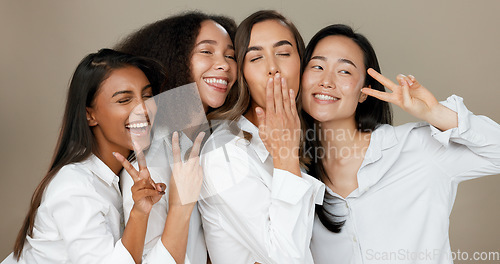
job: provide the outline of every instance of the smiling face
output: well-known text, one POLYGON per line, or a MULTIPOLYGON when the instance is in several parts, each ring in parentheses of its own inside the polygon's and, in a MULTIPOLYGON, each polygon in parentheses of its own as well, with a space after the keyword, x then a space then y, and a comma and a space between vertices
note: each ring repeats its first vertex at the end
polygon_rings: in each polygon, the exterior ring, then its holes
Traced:
POLYGON ((125 156, 133 149, 133 141, 137 142, 142 149, 149 145, 149 134, 150 130, 156 110, 156 106, 153 99, 153 91, 147 78, 141 70, 135 67, 129 66, 112 70, 109 76, 101 85, 95 97, 91 107, 87 107, 87 115, 88 123, 91 127, 97 143, 99 151, 118 152, 125 156))
POLYGON ((320 122, 337 121, 343 120, 354 121, 356 108, 358 104, 366 99, 366 95, 361 94, 366 75, 363 53, 359 46, 349 38, 335 35, 326 37, 319 41, 312 54, 311 59, 306 66, 302 78, 303 93, 302 94, 302 101, 304 110, 316 120, 320 122))
POLYGON ((208 110, 208 107, 217 108, 223 104, 230 89, 236 80, 236 66, 234 47, 232 42, 227 32, 222 26, 211 20, 206 20, 201 23, 201 28, 196 40, 191 59, 191 74, 193 79, 197 85, 205 112, 208 110))
POLYGON ((281 77, 285 78, 289 89, 293 89, 297 95, 299 89, 300 79, 300 58, 294 36, 288 27, 277 20, 267 20, 255 24, 252 28, 248 47, 243 64, 243 74, 248 86, 252 98, 251 103, 252 107, 259 106, 265 109, 266 84, 269 79, 279 72, 281 77))

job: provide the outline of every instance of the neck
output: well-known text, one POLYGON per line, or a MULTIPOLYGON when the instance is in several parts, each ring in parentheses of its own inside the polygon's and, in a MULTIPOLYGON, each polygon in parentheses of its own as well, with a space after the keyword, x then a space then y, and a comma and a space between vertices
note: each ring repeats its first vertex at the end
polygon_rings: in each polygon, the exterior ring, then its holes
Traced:
POLYGON ((365 135, 369 135, 369 133, 363 133, 358 130, 356 122, 353 117, 349 119, 347 119, 330 121, 317 124, 320 128, 320 141, 323 146, 328 146, 328 149, 334 148, 339 150, 340 149, 351 148, 364 142, 369 141, 369 137, 365 137, 365 135))
MULTIPOLYGON (((258 127, 258 121, 257 116, 255 112, 255 108, 258 107, 264 108, 258 105, 252 100, 250 104, 250 106, 248 110, 244 115, 244 117, 250 121, 253 124, 258 127)), ((265 112, 265 107, 264 110, 265 112)))
POLYGON ((354 117, 349 119, 337 120, 315 124, 321 128, 318 137, 319 136, 321 144, 326 151, 328 160, 333 161, 351 160, 354 158, 364 156, 367 148, 370 142, 370 133, 359 131, 354 117))
POLYGON ((112 152, 117 152, 126 158, 131 154, 131 150, 111 144, 108 142, 100 139, 102 135, 97 133, 95 138, 97 142, 97 148, 94 154, 103 162, 118 176, 123 167, 121 163, 113 156, 112 152))

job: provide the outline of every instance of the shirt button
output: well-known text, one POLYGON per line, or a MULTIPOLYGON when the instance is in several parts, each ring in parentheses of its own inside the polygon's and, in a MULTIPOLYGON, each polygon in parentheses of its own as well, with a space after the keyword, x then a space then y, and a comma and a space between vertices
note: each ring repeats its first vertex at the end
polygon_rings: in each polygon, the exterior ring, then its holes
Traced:
POLYGON ((349 208, 349 205, 346 201, 345 207, 346 205, 346 208, 349 208))
POLYGON ((356 236, 353 236, 353 242, 357 243, 357 239, 356 236))

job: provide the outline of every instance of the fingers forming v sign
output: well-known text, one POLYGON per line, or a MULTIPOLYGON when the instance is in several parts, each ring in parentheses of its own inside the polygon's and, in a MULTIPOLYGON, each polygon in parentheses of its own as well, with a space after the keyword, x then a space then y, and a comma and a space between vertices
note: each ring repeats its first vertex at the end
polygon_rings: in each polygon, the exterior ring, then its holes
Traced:
POLYGON ((115 157, 122 165, 132 178, 134 182, 134 184, 131 189, 134 202, 134 207, 144 214, 149 214, 153 205, 161 199, 162 195, 164 195, 166 187, 164 183, 159 183, 157 184, 151 179, 149 171, 147 168, 146 161, 143 151, 134 143, 134 147, 139 167, 139 171, 138 172, 127 159, 117 152, 113 153, 115 157))
POLYGON ((361 92, 387 102, 395 104, 410 114, 420 119, 427 120, 428 116, 432 113, 432 109, 439 104, 439 103, 432 93, 420 84, 413 75, 406 76, 401 74, 397 76, 397 78, 399 85, 394 83, 383 75, 370 68, 367 70, 368 74, 391 91, 391 93, 380 91, 369 88, 363 88, 361 92))
POLYGON ((172 171, 172 176, 170 180, 169 205, 172 206, 182 206, 187 205, 194 206, 194 204, 198 199, 200 194, 201 186, 203 179, 203 174, 199 159, 199 154, 201 146, 205 133, 203 132, 199 133, 194 143, 187 161, 183 162, 181 158, 181 153, 179 143, 179 135, 175 131, 172 138, 173 154, 174 163, 172 171))
POLYGON ((290 161, 295 162, 298 158, 298 153, 300 141, 300 120, 297 111, 295 101, 295 92, 287 86, 286 80, 277 73, 274 77, 269 79, 266 88, 266 108, 265 112, 261 107, 257 107, 256 111, 259 130, 259 134, 266 148, 272 157, 275 168, 286 169, 290 161))

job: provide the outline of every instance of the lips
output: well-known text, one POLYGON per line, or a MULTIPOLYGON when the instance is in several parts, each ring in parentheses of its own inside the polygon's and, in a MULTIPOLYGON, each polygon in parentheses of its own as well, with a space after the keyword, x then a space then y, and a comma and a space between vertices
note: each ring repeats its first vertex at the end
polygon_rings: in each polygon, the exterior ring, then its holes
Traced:
POLYGON ((204 83, 206 83, 215 90, 221 92, 225 92, 227 91, 229 79, 226 77, 206 77, 202 79, 206 82, 204 83))
POLYGON ((336 102, 340 100, 340 98, 328 94, 322 93, 314 93, 312 95, 315 101, 319 103, 332 103, 336 102))
POLYGON ((143 136, 148 134, 150 130, 150 124, 148 120, 143 120, 145 121, 136 121, 129 123, 125 125, 126 129, 129 130, 132 135, 137 136, 143 136))

